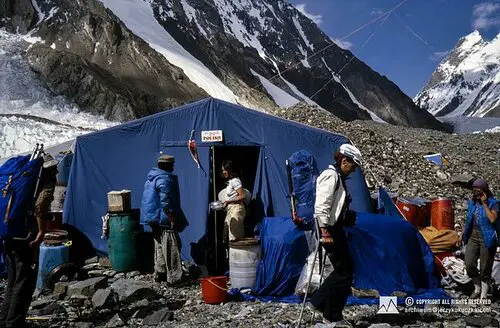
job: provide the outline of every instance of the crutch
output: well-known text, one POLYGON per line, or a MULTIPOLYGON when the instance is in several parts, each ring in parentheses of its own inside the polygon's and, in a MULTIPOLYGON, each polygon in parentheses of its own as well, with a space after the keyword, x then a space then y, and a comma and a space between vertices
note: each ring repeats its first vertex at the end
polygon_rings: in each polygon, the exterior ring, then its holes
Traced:
MULTIPOLYGON (((315 225, 318 238, 318 243, 316 249, 314 253, 314 257, 312 265, 310 274, 309 274, 307 286, 301 308, 297 325, 296 327, 299 328, 302 320, 304 308, 305 308, 305 303, 306 303, 309 290, 311 282, 315 264, 322 242, 319 226, 316 220, 315 225)), ((321 272, 322 274, 322 270, 320 267, 321 272)), ((326 251, 325 254, 326 256, 326 251)))

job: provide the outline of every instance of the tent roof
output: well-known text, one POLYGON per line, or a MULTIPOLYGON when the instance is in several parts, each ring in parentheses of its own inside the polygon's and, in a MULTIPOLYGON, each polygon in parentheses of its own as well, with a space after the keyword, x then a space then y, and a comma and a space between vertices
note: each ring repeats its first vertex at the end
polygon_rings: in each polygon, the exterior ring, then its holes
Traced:
POLYGON ((178 114, 190 109, 201 111, 207 110, 224 112, 228 110, 239 110, 251 116, 251 115, 272 121, 284 123, 297 128, 303 129, 344 138, 349 140, 346 136, 338 133, 334 133, 323 129, 317 128, 298 122, 282 118, 256 110, 245 107, 244 106, 231 103, 215 98, 210 97, 175 108, 167 110, 118 125, 90 133, 77 137, 77 140, 101 134, 104 132, 119 130, 134 126, 139 123, 147 121, 165 118, 172 115, 178 114))

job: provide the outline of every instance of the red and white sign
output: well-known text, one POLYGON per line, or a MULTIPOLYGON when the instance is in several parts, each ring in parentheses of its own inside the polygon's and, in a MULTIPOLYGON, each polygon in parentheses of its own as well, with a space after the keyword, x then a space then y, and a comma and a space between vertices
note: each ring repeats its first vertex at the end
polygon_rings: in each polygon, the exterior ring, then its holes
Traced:
POLYGON ((222 142, 223 140, 223 131, 221 130, 212 130, 208 131, 201 131, 201 141, 204 142, 222 142))

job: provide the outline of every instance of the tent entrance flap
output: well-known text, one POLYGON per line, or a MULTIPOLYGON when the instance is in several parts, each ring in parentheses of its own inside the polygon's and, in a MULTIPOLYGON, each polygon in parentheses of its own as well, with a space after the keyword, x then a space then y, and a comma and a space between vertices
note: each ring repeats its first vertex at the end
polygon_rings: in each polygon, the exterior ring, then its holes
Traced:
MULTIPOLYGON (((218 195, 226 186, 226 181, 222 175, 222 163, 229 160, 233 162, 235 173, 240 179, 244 188, 252 192, 255 184, 258 163, 260 151, 260 147, 254 146, 214 146, 213 152, 211 152, 210 179, 210 187, 209 189, 210 201, 218 200, 218 195)), ((212 210, 208 215, 207 226, 207 234, 209 241, 210 248, 208 256, 207 269, 212 273, 222 274, 226 272, 228 268, 228 262, 223 237, 223 232, 225 216, 225 211, 219 211, 215 214, 212 210)), ((245 232, 246 236, 253 236, 254 221, 248 212, 245 221, 245 232)))

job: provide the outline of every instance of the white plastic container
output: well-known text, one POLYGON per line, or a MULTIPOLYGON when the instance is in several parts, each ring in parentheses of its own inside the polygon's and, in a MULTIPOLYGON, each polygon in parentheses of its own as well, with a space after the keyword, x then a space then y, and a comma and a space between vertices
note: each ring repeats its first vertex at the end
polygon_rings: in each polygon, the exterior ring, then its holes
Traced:
POLYGON ((220 201, 216 201, 211 203, 210 204, 210 208, 215 211, 218 210, 222 210, 224 207, 223 203, 220 201))
POLYGON ((257 271, 257 266, 260 259, 261 250, 259 240, 252 238, 248 238, 240 241, 230 243, 229 248, 229 264, 231 288, 251 288, 255 287, 257 271))

